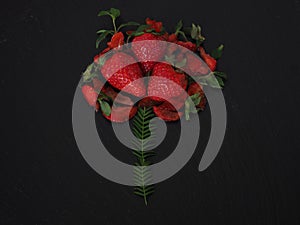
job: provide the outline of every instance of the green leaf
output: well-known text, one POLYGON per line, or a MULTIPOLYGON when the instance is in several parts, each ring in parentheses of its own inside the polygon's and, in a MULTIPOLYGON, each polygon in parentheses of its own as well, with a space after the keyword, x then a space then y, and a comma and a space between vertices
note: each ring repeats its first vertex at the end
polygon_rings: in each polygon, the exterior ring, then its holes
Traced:
POLYGON ((211 54, 211 56, 217 60, 220 58, 221 58, 223 52, 224 46, 225 45, 220 45, 218 48, 213 50, 211 54))
POLYGON ((90 82, 93 78, 97 76, 98 75, 92 72, 94 67, 94 64, 90 64, 92 65, 89 65, 84 73, 82 74, 83 78, 83 82, 90 82))
POLYGON ((218 71, 214 71, 214 75, 216 76, 224 79, 227 80, 227 74, 223 72, 218 71))
POLYGON ((224 83, 222 79, 223 78, 217 77, 216 78, 219 84, 222 88, 224 87, 224 83))
POLYGON ((196 25, 194 24, 192 24, 191 35, 191 36, 193 39, 197 39, 198 33, 198 29, 196 25))
POLYGON ((109 104, 105 101, 100 101, 100 104, 102 112, 107 116, 110 116, 111 112, 111 108, 109 104))
POLYGON ((103 30, 99 30, 95 33, 100 34, 108 31, 106 30, 105 30, 101 29, 103 30))
POLYGON ((206 39, 202 36, 201 32, 201 28, 198 24, 197 27, 194 23, 193 25, 192 23, 191 34, 192 39, 196 40, 197 47, 198 46, 200 46, 203 42, 206 39))
POLYGON ((113 34, 113 32, 108 30, 103 32, 99 35, 99 36, 96 41, 96 48, 98 48, 100 43, 110 34, 113 34))
POLYGON ((181 62, 177 62, 175 65, 175 67, 179 68, 183 68, 186 64, 187 63, 187 59, 185 57, 181 62))
POLYGON ((118 31, 123 28, 129 26, 138 26, 141 24, 134 22, 130 22, 120 25, 118 29, 117 28, 118 31))
POLYGON ((99 16, 109 16, 113 18, 114 19, 115 19, 120 16, 120 10, 113 8, 109 9, 111 10, 104 10, 99 12, 98 15, 99 16))
POLYGON ((181 19, 176 26, 175 29, 175 34, 177 35, 180 30, 182 29, 183 25, 183 23, 181 19))
POLYGON ((215 76, 210 75, 210 77, 209 75, 207 79, 206 77, 206 81, 209 86, 213 88, 217 88, 219 89, 223 87, 219 84, 219 82, 215 76))
POLYGON ((115 19, 120 16, 120 10, 115 8, 111 8, 109 11, 113 18, 115 18, 115 19))
POLYGON ((100 11, 98 14, 99 18, 101 16, 107 16, 105 15, 112 16, 110 12, 108 11, 100 11))

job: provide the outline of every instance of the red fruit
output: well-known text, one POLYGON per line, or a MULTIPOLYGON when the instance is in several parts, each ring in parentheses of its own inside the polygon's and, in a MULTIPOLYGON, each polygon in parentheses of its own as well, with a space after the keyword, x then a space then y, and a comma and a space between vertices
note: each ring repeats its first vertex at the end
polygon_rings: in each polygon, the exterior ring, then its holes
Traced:
POLYGON ((176 41, 178 42, 175 42, 179 45, 184 47, 194 52, 196 52, 197 48, 196 44, 195 44, 191 42, 176 41))
POLYGON ((138 106, 139 107, 152 107, 156 105, 158 105, 162 103, 162 101, 153 100, 151 97, 147 97, 143 98, 143 99, 139 101, 138 106))
POLYGON ((216 59, 215 59, 205 52, 204 48, 203 47, 199 47, 200 55, 206 63, 210 69, 211 71, 215 71, 217 63, 216 59))
POLYGON ((101 82, 98 78, 94 78, 92 82, 93 82, 93 86, 95 91, 100 92, 100 91, 104 85, 102 81, 101 82))
POLYGON ((100 91, 103 93, 110 98, 111 98, 114 103, 120 103, 120 104, 132 106, 133 105, 133 101, 128 97, 119 93, 119 94, 110 86, 106 86, 100 91))
POLYGON ((150 33, 146 33, 142 35, 135 37, 132 42, 132 49, 137 58, 141 64, 143 72, 146 73, 152 70, 156 63, 162 59, 165 53, 166 45, 163 41, 163 37, 155 35, 150 33), (142 41, 148 41, 146 40, 152 41, 146 43, 142 41))
POLYGON ((120 47, 120 46, 124 44, 124 36, 122 32, 117 32, 119 33, 114 34, 111 39, 111 42, 108 42, 107 44, 111 49, 120 47))
POLYGON ((167 40, 169 42, 177 42, 177 35, 176 34, 173 34, 169 35, 169 36, 167 40))
POLYGON ((161 99, 162 98, 167 100, 171 98, 179 96, 183 93, 187 83, 185 75, 181 73, 176 72, 171 65, 164 63, 157 63, 153 69, 152 75, 149 81, 148 90, 148 94, 149 96, 153 96, 152 99, 160 101, 161 99), (178 88, 178 85, 182 87, 183 88, 178 88), (158 79, 160 78, 167 78, 165 79, 158 79), (161 98, 159 97, 154 97, 157 96, 161 96, 161 98))
POLYGON ((120 52, 115 54, 105 62, 101 69, 102 74, 112 86, 118 89, 139 97, 143 97, 146 93, 146 89, 144 84, 142 80, 137 81, 133 84, 132 82, 143 77, 142 71, 137 63, 134 58, 124 53, 120 52))
POLYGON ((194 55, 191 53, 186 53, 185 58, 187 59, 186 64, 183 68, 183 69, 187 74, 191 76, 204 75, 208 74, 209 70, 209 69, 205 63, 198 57, 194 55))
POLYGON ((134 107, 128 106, 118 106, 113 108, 112 109, 111 114, 108 116, 104 114, 103 115, 105 118, 113 122, 120 123, 127 121, 133 117, 136 113, 137 112, 137 108, 135 105, 134 107))
POLYGON ((88 85, 84 85, 82 88, 82 93, 84 97, 90 106, 95 107, 96 107, 96 103, 98 98, 98 94, 94 89, 94 88, 88 85))
POLYGON ((154 20, 152 20, 148 18, 146 20, 146 24, 151 26, 149 27, 155 30, 155 32, 160 33, 162 29, 163 25, 162 26, 162 22, 158 22, 154 20))
POLYGON ((165 121, 176 121, 180 119, 180 118, 183 114, 182 112, 172 111, 170 110, 169 105, 161 104, 163 105, 158 106, 154 106, 153 109, 154 113, 160 118, 165 121))
POLYGON ((188 92, 189 96, 196 95, 194 94, 199 94, 200 98, 201 96, 201 100, 200 103, 195 107, 201 108, 203 111, 207 102, 205 95, 205 94, 202 87, 197 83, 195 82, 196 83, 192 83, 189 87, 188 92))

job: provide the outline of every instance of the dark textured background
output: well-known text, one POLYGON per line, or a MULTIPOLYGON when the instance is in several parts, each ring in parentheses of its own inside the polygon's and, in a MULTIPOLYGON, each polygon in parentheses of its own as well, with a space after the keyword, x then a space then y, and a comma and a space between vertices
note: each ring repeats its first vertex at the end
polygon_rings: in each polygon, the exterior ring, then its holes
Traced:
MULTIPOLYGON (((291 225, 300 224, 299 211, 299 157, 300 146, 298 125, 299 121, 299 75, 299 23, 300 5, 299 0, 203 1, 186 0, 179 3, 153 0, 149 3, 138 1, 25 0, 9 2, 1 5, 0 43, 1 53, 1 93, 3 107, 9 108, 10 112, 2 112, 2 119, 8 123, 13 132, 1 126, 3 132, 2 141, 10 143, 1 148, 0 165, 1 176, 0 195, 0 224, 6 225, 23 224, 41 225, 80 224, 191 224, 230 225, 234 224, 253 225, 291 225), (225 43, 226 51, 220 62, 220 69, 226 71, 229 77, 224 93, 228 109, 228 128, 222 149, 213 164, 204 172, 198 174, 197 169, 209 131, 209 110, 200 115, 204 128, 197 152, 188 164, 174 177, 157 185, 156 192, 150 199, 150 205, 145 207, 142 200, 132 194, 132 188, 119 185, 106 180, 93 171, 83 159, 77 147, 72 133, 71 114, 72 98, 81 73, 97 52, 94 45, 96 29, 110 25, 109 20, 96 17, 99 10, 111 7, 121 8, 123 20, 134 20, 140 22, 147 16, 163 21, 169 30, 182 18, 186 24, 201 23, 207 40, 206 49, 211 50, 221 43, 225 43), (7 115, 14 115, 11 121, 7 115)), ((122 158, 125 152, 119 144, 111 144, 113 153, 122 158)), ((106 132, 110 124, 99 117, 97 121, 100 132, 106 132)), ((178 126, 171 123, 171 137, 178 133, 178 126)), ((109 133, 104 133, 106 143, 113 139, 109 133)), ((161 153, 167 145, 166 141, 161 153)))

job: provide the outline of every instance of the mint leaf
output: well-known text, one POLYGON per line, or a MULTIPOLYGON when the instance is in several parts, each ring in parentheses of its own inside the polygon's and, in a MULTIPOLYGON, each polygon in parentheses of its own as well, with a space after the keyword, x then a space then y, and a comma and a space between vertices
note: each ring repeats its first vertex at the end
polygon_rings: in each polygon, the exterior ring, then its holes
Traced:
POLYGON ((124 24, 123 24, 119 26, 118 31, 123 28, 127 26, 138 26, 141 24, 134 22, 129 22, 124 24))
POLYGON ((175 34, 177 35, 180 30, 182 29, 183 25, 183 23, 181 19, 176 26, 175 29, 175 34))
POLYGON ((216 76, 224 79, 227 80, 227 74, 223 72, 218 71, 214 71, 214 75, 216 76))
POLYGON ((207 84, 213 88, 217 88, 220 89, 222 87, 216 77, 212 75, 211 75, 207 78, 206 79, 207 84))
POLYGON ((217 60, 217 59, 221 58, 221 57, 223 53, 224 45, 220 45, 218 48, 213 50, 211 54, 211 56, 217 60))
POLYGON ((98 14, 99 18, 101 16, 107 16, 105 15, 112 16, 109 11, 100 11, 98 14))
POLYGON ((98 38, 97 37, 96 44, 96 48, 98 48, 100 43, 108 36, 106 35, 113 34, 113 31, 111 31, 107 30, 107 31, 102 32, 98 38))
POLYGON ((109 116, 111 113, 111 108, 109 104, 105 101, 99 101, 102 112, 107 116, 109 116))
POLYGON ((109 11, 112 17, 115 19, 120 16, 120 10, 115 8, 111 8, 109 11))
POLYGON ((108 31, 106 30, 99 30, 95 33, 100 34, 108 31))

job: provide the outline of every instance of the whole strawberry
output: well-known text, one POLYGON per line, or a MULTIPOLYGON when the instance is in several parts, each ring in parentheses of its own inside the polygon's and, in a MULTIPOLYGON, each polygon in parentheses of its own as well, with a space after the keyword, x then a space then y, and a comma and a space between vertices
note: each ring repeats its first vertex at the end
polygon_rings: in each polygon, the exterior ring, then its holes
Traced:
POLYGON ((215 71, 216 69, 217 63, 216 59, 215 59, 205 52, 205 49, 203 47, 199 47, 200 55, 203 59, 210 69, 211 71, 215 71))
POLYGON ((143 72, 146 73, 152 70, 156 63, 162 59, 165 53, 166 48, 166 44, 160 41, 164 41, 163 37, 149 33, 145 33, 141 35, 134 38, 132 42, 132 49, 134 53, 139 61, 141 65, 143 72), (144 42, 146 41, 152 41, 150 42, 144 42))
POLYGON ((120 52, 116 52, 112 57, 107 60, 101 68, 101 72, 102 74, 112 86, 118 89, 126 92, 138 97, 143 97, 146 93, 146 89, 144 84, 142 80, 137 81, 133 84, 132 82, 143 77, 142 72, 138 64, 135 59, 131 56, 127 54, 120 52))
POLYGON ((88 103, 90 106, 95 107, 96 111, 100 110, 99 109, 99 103, 97 101, 98 97, 98 93, 94 90, 94 88, 88 85, 83 85, 81 91, 82 89, 82 93, 85 99, 88 103))
POLYGON ((185 75, 181 73, 176 72, 172 66, 166 63, 157 63, 154 67, 152 73, 152 75, 149 81, 148 88, 148 95, 153 97, 151 97, 155 100, 161 100, 161 98, 159 97, 154 97, 156 96, 161 96, 162 98, 167 100, 181 95, 184 92, 187 85, 187 81, 185 75), (183 88, 178 88, 178 85, 182 87, 183 88), (164 79, 158 79, 160 78, 166 78, 164 79))

